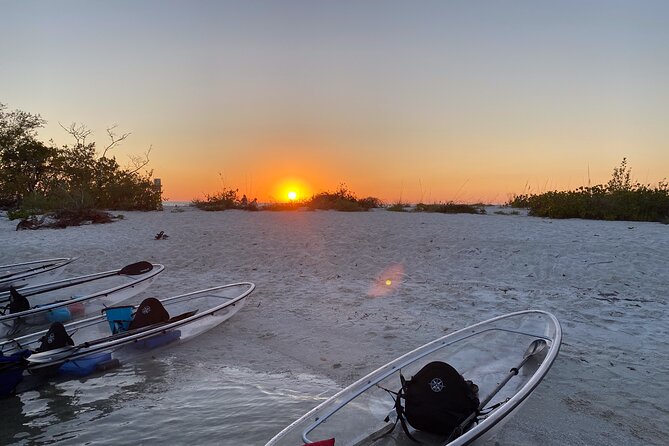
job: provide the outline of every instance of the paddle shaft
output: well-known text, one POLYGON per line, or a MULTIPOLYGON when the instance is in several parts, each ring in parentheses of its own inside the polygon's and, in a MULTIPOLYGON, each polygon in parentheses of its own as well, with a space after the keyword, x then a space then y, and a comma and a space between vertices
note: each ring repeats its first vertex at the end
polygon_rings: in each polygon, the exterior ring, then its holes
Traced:
MULTIPOLYGON (((486 406, 492 399, 508 382, 512 378, 518 374, 520 370, 530 358, 543 349, 543 347, 527 353, 526 354, 521 362, 515 367, 511 368, 509 372, 506 376, 480 404, 477 411, 471 414, 461 423, 455 429, 449 437, 447 441, 449 442, 454 439, 454 435, 461 434, 464 430, 486 406)), ((538 341, 534 341, 531 346, 537 342, 538 341)))
POLYGON ((7 274, 3 276, 0 276, 0 280, 3 280, 20 274, 24 274, 30 272, 48 268, 55 265, 55 263, 49 263, 51 264, 40 265, 42 266, 30 268, 25 270, 15 272, 7 274))
POLYGON ((508 382, 508 381, 519 373, 519 369, 523 367, 523 366, 532 356, 527 356, 522 360, 518 366, 511 369, 503 381, 499 384, 496 387, 488 396, 484 401, 480 403, 478 410, 483 410, 490 401, 508 382))

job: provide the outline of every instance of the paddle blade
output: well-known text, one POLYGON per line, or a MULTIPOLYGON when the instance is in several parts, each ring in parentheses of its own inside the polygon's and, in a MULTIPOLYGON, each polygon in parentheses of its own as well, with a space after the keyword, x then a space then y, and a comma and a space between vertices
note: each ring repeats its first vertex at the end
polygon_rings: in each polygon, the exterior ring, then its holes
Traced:
POLYGON ((526 351, 524 355, 525 359, 535 355, 539 353, 544 350, 547 346, 547 342, 543 339, 535 339, 530 345, 526 351))
POLYGON ((136 263, 130 264, 121 269, 118 273, 120 275, 138 275, 143 274, 152 270, 154 266, 149 262, 145 261, 141 261, 136 263))
POLYGON ((335 440, 333 437, 332 439, 324 440, 310 443, 303 445, 306 446, 334 446, 335 444, 335 440))

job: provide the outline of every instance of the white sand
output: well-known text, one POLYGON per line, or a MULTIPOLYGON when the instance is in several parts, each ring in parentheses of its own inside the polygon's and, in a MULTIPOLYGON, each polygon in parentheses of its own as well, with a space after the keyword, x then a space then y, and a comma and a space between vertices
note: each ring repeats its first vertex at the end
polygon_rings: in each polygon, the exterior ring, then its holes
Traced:
POLYGON ((561 320, 565 337, 560 355, 544 382, 495 439, 500 445, 531 444, 558 445, 669 444, 669 322, 667 302, 669 279, 669 226, 653 223, 537 219, 525 216, 412 214, 377 211, 366 213, 309 212, 285 213, 232 211, 209 213, 186 207, 184 212, 171 212, 169 205, 164 212, 123 212, 125 219, 111 224, 62 229, 14 232, 16 223, 0 217, 0 264, 57 256, 80 256, 66 271, 70 275, 118 267, 141 259, 161 263, 168 267, 149 292, 160 297, 229 282, 251 280, 258 286, 248 306, 221 328, 226 333, 212 342, 210 333, 193 342, 224 350, 228 365, 269 372, 309 373, 330 378, 343 386, 405 352, 450 331, 504 313, 531 308, 551 311, 561 320), (163 229, 170 238, 156 241, 154 235, 163 229))

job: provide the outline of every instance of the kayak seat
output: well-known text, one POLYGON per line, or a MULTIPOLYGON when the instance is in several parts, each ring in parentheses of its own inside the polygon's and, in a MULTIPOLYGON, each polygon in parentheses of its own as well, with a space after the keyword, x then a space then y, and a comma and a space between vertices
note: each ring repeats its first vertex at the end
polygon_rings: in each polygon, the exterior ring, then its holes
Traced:
POLYGON ((73 346, 74 344, 73 340, 68 334, 64 326, 61 322, 53 322, 46 334, 41 339, 41 344, 36 350, 36 352, 43 352, 64 347, 68 345, 73 346))
POLYGON ((128 326, 128 330, 132 330, 166 322, 170 319, 169 314, 162 304, 158 299, 151 297, 153 298, 148 298, 142 301, 134 315, 132 320, 128 326))
POLYGON ((435 361, 426 365, 409 380, 405 380, 401 377, 402 385, 396 406, 399 420, 406 432, 405 421, 414 428, 421 431, 444 435, 448 435, 466 418, 478 410, 479 402, 477 391, 479 387, 470 381, 466 381, 455 368, 445 362, 435 361), (403 406, 399 399, 404 399, 403 406))
POLYGON ((30 305, 28 299, 17 291, 15 287, 10 286, 9 290, 10 296, 10 301, 9 306, 10 314, 26 311, 30 309, 30 305))

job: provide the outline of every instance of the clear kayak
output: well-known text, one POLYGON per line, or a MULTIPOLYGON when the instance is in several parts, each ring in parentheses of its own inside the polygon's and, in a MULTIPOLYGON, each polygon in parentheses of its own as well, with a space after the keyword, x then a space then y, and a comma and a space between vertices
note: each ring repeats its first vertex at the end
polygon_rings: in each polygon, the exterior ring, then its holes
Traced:
POLYGON ((55 378, 81 377, 115 367, 149 351, 189 340, 215 327, 234 315, 244 306, 246 299, 256 287, 251 282, 241 282, 192 292, 162 299, 150 298, 135 306, 110 307, 103 310, 101 315, 63 325, 53 324, 49 329, 0 342, 0 397, 6 397, 34 387, 35 383, 55 378))
POLYGON ((5 338, 18 336, 23 333, 40 329, 53 322, 65 322, 75 320, 97 312, 101 309, 127 299, 147 289, 164 269, 163 265, 143 261, 128 265, 119 269, 61 280, 44 284, 18 289, 13 288, 8 291, 0 293, 0 337, 5 338))
MULTIPOLYGON (((348 445, 415 445, 417 441, 424 444, 458 446, 470 444, 476 440, 492 434, 525 400, 540 383, 557 357, 562 339, 562 330, 558 321, 552 314, 542 311, 529 310, 504 315, 476 324, 435 340, 404 355, 381 367, 328 399, 277 434, 265 446, 314 444, 343 446, 348 445), (470 392, 477 391, 475 401, 468 411, 458 412, 457 424, 440 433, 412 426, 433 414, 414 415, 414 419, 408 417, 408 402, 416 406, 416 397, 409 398, 407 382, 416 380, 435 363, 446 363, 462 375, 454 377, 468 385, 470 392)), ((435 379, 428 382, 426 393, 442 391, 452 379, 435 379)))
POLYGON ((75 258, 53 258, 6 265, 0 265, 0 291, 7 291, 10 287, 19 288, 35 285, 42 284, 54 279, 64 271, 66 265, 77 259, 75 258))

